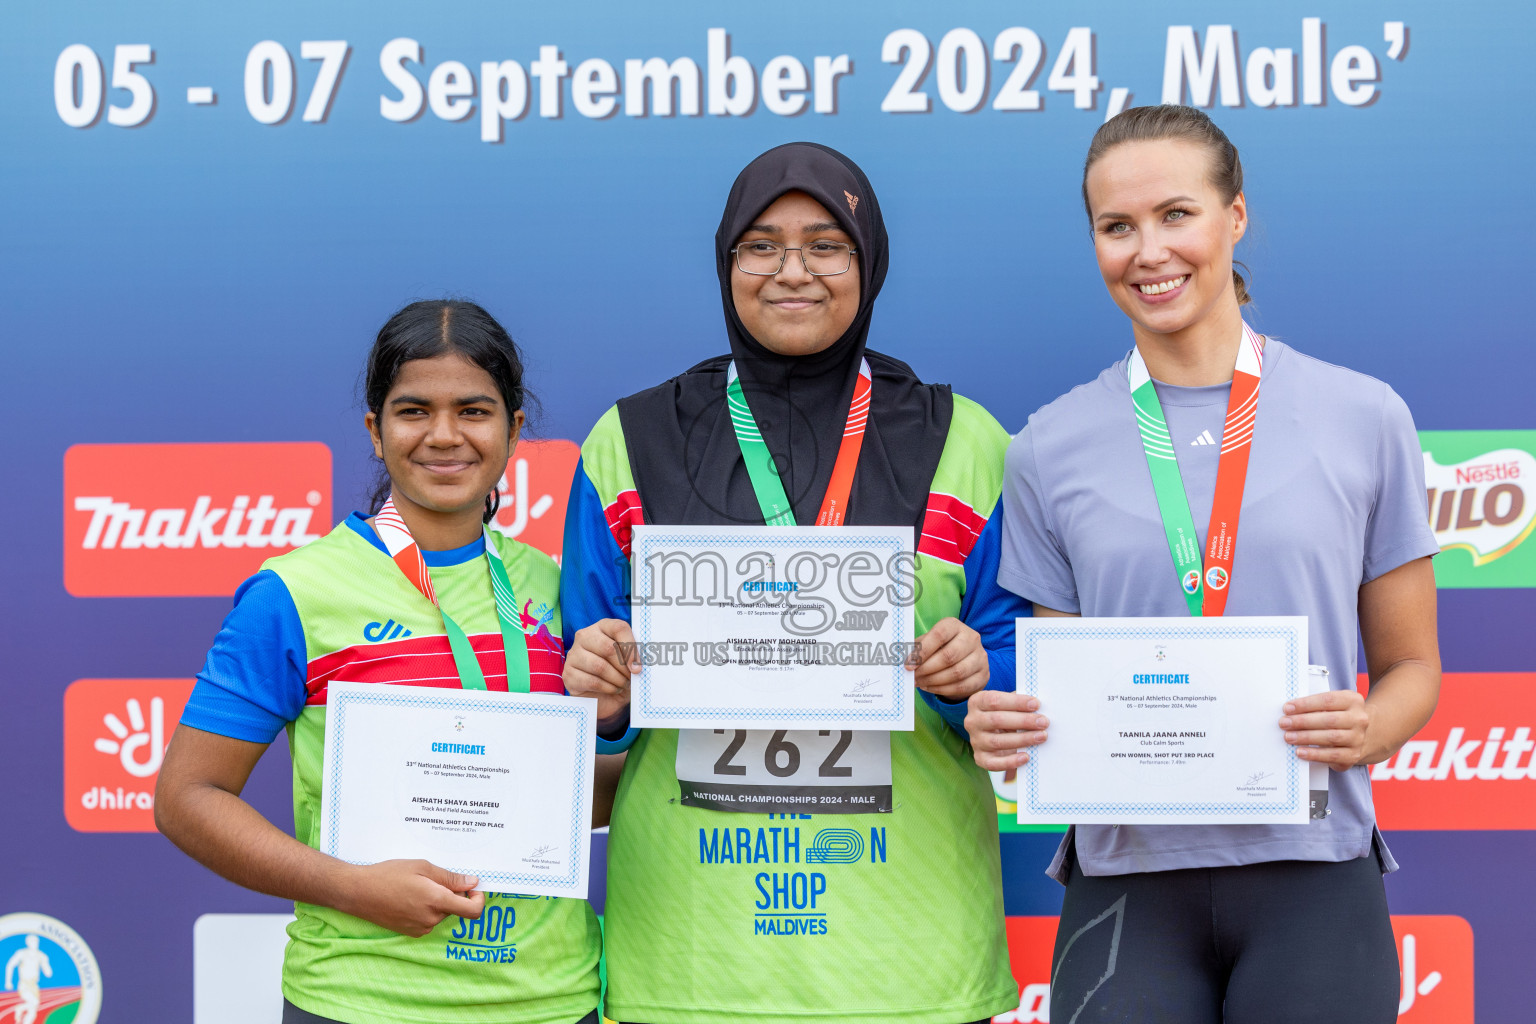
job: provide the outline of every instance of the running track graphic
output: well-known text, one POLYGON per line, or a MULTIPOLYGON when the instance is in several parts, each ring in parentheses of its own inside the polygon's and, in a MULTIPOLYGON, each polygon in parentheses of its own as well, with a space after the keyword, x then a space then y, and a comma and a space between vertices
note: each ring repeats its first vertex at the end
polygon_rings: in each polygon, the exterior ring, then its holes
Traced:
MULTIPOLYGON (((67 986, 41 989, 39 1007, 35 1024, 46 1024, 52 1011, 77 1002, 81 998, 82 990, 80 986, 67 986)), ((21 1004, 20 995, 14 992, 2 992, 0 996, 0 1024, 13 1024, 18 1019, 15 1015, 21 1004)))

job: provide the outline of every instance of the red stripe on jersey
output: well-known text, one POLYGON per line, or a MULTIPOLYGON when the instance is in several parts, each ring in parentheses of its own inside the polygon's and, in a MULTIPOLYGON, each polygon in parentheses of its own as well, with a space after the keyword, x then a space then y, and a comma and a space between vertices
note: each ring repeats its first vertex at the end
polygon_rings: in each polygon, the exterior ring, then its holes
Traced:
MULTIPOLYGON (((315 659, 308 664, 307 705, 326 705, 329 682, 336 681, 456 688, 461 686, 447 636, 441 635, 351 646, 315 659)), ((524 634, 529 657, 530 689, 534 692, 564 693, 562 678, 564 659, 562 642, 545 631, 535 635, 524 634)), ((503 639, 499 632, 470 635, 469 640, 479 660, 489 691, 508 691, 503 639)))
POLYGON ((937 558, 955 564, 963 564, 978 540, 988 518, 978 514, 971 505, 954 496, 937 492, 930 492, 917 548, 919 553, 937 558))
POLYGON ((604 514, 610 530, 625 557, 629 558, 631 554, 632 527, 643 522, 643 514, 638 493, 634 490, 627 490, 619 493, 615 500, 604 509, 604 514))

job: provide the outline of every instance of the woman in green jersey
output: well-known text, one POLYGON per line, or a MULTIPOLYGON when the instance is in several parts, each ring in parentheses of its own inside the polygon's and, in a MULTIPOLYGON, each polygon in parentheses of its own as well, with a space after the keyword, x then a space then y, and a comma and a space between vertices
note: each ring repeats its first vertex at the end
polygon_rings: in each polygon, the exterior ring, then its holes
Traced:
POLYGON ((516 346, 490 314, 468 301, 431 301, 409 304, 383 325, 369 357, 365 385, 367 431, 388 475, 369 518, 355 512, 319 541, 267 561, 241 588, 201 673, 159 774, 155 806, 159 830, 201 863, 240 885, 296 901, 283 967, 284 1024, 424 1024, 450 1020, 460 1024, 569 1024, 596 1019, 600 933, 587 901, 478 892, 477 880, 417 859, 353 866, 318 851, 320 794, 328 686, 336 681, 560 693, 562 661, 556 566, 548 556, 486 528, 498 503, 498 487, 524 422, 523 369, 516 346), (251 771, 278 731, 286 728, 293 759, 295 838, 278 829, 239 796, 251 771), (390 556, 418 549, 435 599, 390 556), (469 636, 474 654, 457 663, 446 622, 469 636), (500 566, 514 599, 491 583, 500 566))
POLYGON ((632 747, 616 802, 610 841, 606 917, 610 1018, 648 1023, 899 1020, 943 1024, 983 1019, 1018 1005, 1005 946, 994 798, 958 727, 966 697, 990 684, 1012 685, 1014 618, 1028 608, 996 585, 999 498, 1007 434, 984 410, 941 385, 924 384, 903 362, 866 348, 874 304, 887 270, 887 241, 879 204, 865 176, 846 156, 799 142, 772 150, 747 165, 732 188, 715 242, 728 352, 616 404, 597 424, 584 444, 567 514, 562 583, 569 691, 599 698, 601 750, 632 747), (917 553, 915 616, 920 645, 914 732, 627 730, 631 666, 616 645, 632 641, 626 566, 633 523, 730 525, 835 522, 911 528, 917 553), (740 442, 766 445, 788 513, 765 498, 740 442), (739 436, 726 402, 727 390, 756 427, 739 436), (733 794, 784 813, 740 813, 733 794))

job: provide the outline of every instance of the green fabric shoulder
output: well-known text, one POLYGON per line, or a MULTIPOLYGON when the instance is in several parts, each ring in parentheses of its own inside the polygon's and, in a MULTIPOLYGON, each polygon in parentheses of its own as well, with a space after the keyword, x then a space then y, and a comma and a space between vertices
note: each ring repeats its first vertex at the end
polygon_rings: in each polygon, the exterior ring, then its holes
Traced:
POLYGON ((985 408, 967 398, 955 393, 952 421, 930 489, 934 492, 948 494, 965 501, 979 514, 989 517, 1001 495, 1005 452, 1012 437, 985 408))
POLYGON ((594 426, 581 447, 582 465, 605 507, 610 504, 623 492, 636 490, 617 406, 611 406, 594 426))

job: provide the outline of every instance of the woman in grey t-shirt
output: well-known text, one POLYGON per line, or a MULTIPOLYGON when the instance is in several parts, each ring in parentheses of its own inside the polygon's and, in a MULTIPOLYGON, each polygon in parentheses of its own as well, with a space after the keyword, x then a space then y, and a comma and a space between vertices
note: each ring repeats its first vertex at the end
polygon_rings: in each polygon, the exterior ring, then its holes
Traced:
MULTIPOLYGON (((1052 1021, 1389 1023, 1396 1017, 1398 967, 1380 873, 1397 867, 1375 828, 1367 765, 1387 759, 1423 725, 1434 710, 1440 676, 1431 557, 1438 549, 1427 522, 1421 453, 1407 407, 1385 384, 1260 337, 1242 321, 1246 284, 1233 267, 1233 248, 1248 226, 1241 165, 1230 141, 1202 112, 1164 105, 1126 111, 1102 126, 1089 149, 1083 185, 1098 264, 1110 296, 1130 320, 1136 347, 1122 361, 1035 413, 1008 452, 1000 584, 1033 602, 1040 616, 1307 615, 1311 662, 1329 668, 1332 690, 1276 708, 1278 725, 1300 759, 1332 767, 1329 816, 1301 825, 1076 826, 1069 831, 1050 870, 1067 888, 1052 969, 1052 1021), (1229 560, 1180 565, 1163 528, 1186 516, 1205 551, 1207 524, 1235 535, 1229 560), (1177 461, 1149 459, 1137 426, 1136 403, 1160 409, 1177 461), (1357 631, 1363 641, 1371 687, 1364 699, 1355 688, 1357 631)), ((1018 768, 1048 735, 1047 709, 1027 695, 985 690, 972 697, 966 723, 979 765, 992 771, 1018 768)))

